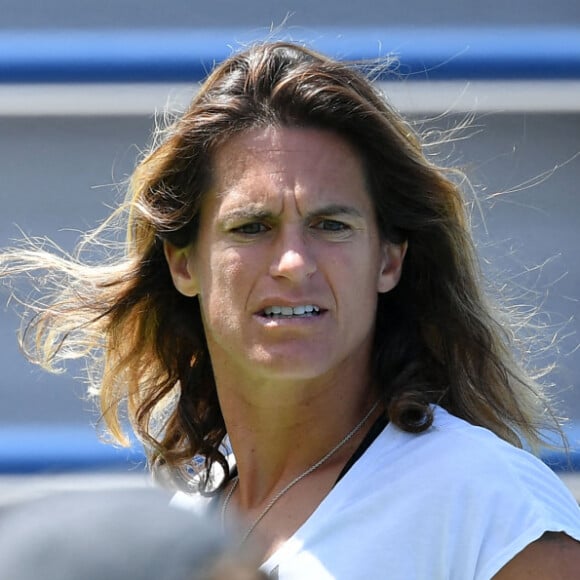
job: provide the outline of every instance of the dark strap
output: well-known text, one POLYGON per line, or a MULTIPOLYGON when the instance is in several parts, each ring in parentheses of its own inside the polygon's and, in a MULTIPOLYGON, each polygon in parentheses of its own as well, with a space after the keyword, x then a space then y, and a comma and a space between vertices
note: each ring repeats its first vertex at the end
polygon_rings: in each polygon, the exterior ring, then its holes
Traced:
POLYGON ((343 468, 335 482, 334 486, 340 481, 365 452, 388 424, 388 418, 383 413, 373 424, 357 448, 343 468))

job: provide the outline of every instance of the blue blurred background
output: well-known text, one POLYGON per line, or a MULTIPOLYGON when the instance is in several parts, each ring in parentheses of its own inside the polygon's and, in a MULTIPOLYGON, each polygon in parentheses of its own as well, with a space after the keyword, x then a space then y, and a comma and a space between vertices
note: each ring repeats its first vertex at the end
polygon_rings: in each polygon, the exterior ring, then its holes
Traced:
MULTIPOLYGON (((442 162, 464 167, 478 195, 483 213, 474 205, 473 218, 485 269, 492 281, 508 280, 516 303, 542 304, 545 344, 558 335, 541 363, 556 361, 553 392, 562 412, 580 423, 580 305, 580 3, 569 0, 492 0, 485 3, 461 0, 386 2, 366 0, 350 3, 305 0, 196 3, 184 0, 81 3, 70 0, 0 0, 0 246, 25 235, 49 237, 66 249, 72 249, 81 231, 94 227, 122 197, 125 183, 141 150, 149 141, 156 117, 166 108, 183 108, 213 61, 223 58, 241 43, 264 38, 283 23, 278 35, 303 41, 340 58, 400 56, 399 79, 383 79, 382 88, 395 106, 435 140, 438 134, 468 118, 472 120, 462 139, 439 150, 442 162)), ((98 443, 90 425, 98 416, 83 398, 82 369, 72 364, 67 375, 49 376, 25 362, 16 344, 17 316, 4 305, 10 295, 0 288, 0 447, 0 471, 63 469, 135 466, 140 455, 114 452, 98 443)), ((572 444, 580 449, 580 435, 572 428, 572 444)))

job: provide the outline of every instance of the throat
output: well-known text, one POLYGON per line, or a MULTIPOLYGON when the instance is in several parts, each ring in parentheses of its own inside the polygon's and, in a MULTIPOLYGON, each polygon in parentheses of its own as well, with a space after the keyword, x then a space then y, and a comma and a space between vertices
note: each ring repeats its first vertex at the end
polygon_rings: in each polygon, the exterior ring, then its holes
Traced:
MULTIPOLYGON (((294 510, 292 503, 304 501, 305 488, 312 488, 316 481, 324 480, 324 476, 328 477, 328 473, 336 475, 333 468, 318 470, 329 464, 330 460, 337 455, 340 450, 348 447, 348 443, 360 432, 378 407, 380 401, 377 401, 354 427, 331 449, 317 461, 300 473, 275 493, 270 499, 265 498, 263 507, 250 521, 246 530, 242 536, 241 541, 243 545, 257 527, 262 525, 263 520, 271 520, 273 507, 281 507, 289 502, 290 511, 294 510), (302 490, 301 496, 291 493, 299 483, 302 490), (295 500, 291 501, 294 496, 295 500)), ((239 486, 239 479, 237 475, 233 481, 222 505, 221 516, 222 525, 225 529, 228 514, 228 509, 239 486)), ((318 489, 318 493, 310 494, 318 497, 318 503, 324 497, 333 486, 336 481, 325 481, 324 485, 318 489)), ((310 506, 312 510, 318 505, 316 501, 314 507, 310 506)), ((314 498, 309 498, 311 503, 314 498)))

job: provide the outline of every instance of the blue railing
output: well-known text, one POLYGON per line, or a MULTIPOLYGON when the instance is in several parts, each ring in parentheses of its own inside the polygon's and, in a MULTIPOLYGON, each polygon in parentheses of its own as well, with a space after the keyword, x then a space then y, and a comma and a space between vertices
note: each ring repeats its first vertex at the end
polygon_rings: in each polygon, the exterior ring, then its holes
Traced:
MULTIPOLYGON (((99 440, 95 431, 86 426, 20 425, 0 428, 0 474, 39 474, 103 470, 144 470, 146 462, 142 447, 136 442, 129 448, 122 448, 106 444, 99 440)), ((580 473, 580 424, 575 424, 566 429, 571 448, 568 452, 553 450, 544 451, 540 457, 556 472, 575 471, 580 473)))
POLYGON ((557 446, 560 442, 552 436, 545 437, 548 440, 553 440, 555 445, 554 449, 544 449, 540 455, 543 461, 556 472, 580 472, 580 422, 576 421, 566 425, 565 432, 569 447, 567 451, 561 450, 557 446))
POLYGON ((87 426, 23 424, 0 428, 0 474, 42 474, 69 472, 104 470, 143 470, 146 463, 142 447, 135 441, 129 449, 106 444, 98 438, 96 431, 87 426))
MULTIPOLYGON (((392 55, 398 59, 396 73, 407 79, 428 80, 580 80, 580 28, 476 29, 301 29, 294 28, 275 34, 243 30, 128 30, 120 31, 0 32, 0 83, 170 83, 200 81, 214 65, 242 45, 269 37, 304 42, 315 49, 335 57, 351 60, 371 60, 392 55)), ((0 473, 38 473, 102 469, 143 468, 145 456, 138 445, 127 450, 102 444, 89 428, 26 425, 0 428, 0 473)), ((571 446, 570 454, 554 451, 546 452, 542 458, 556 470, 580 470, 580 423, 568 429, 571 446)))
POLYGON ((38 32, 30 31, 0 33, 0 83, 136 82, 190 82, 202 79, 215 63, 229 56, 234 48, 267 37, 302 41, 316 49, 333 56, 351 60, 374 59, 392 54, 399 60, 397 72, 406 78, 439 80, 460 79, 476 80, 535 79, 553 80, 580 79, 580 28, 540 28, 360 29, 339 30, 327 28, 312 30, 293 28, 277 34, 234 29, 198 30, 112 30, 38 32))

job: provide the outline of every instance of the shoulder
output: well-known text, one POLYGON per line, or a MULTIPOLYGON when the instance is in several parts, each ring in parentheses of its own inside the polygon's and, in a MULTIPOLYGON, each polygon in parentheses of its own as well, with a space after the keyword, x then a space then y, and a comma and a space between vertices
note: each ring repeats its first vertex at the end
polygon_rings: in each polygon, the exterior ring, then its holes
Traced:
POLYGON ((358 468, 355 463, 350 479, 344 478, 348 493, 343 504, 370 511, 380 520, 376 534, 380 534, 383 528, 388 530, 392 538, 413 537, 415 547, 422 543, 433 545, 430 557, 441 562, 442 569, 457 569, 457 577, 489 580, 509 562, 548 532, 564 532, 568 536, 580 541, 580 510, 576 501, 557 475, 535 456, 506 442, 487 429, 471 425, 436 406, 433 426, 422 434, 405 433, 391 424, 381 434, 365 454, 363 462, 358 468), (388 528, 393 519, 398 523, 395 529, 388 528), (418 521, 422 532, 417 536, 418 521))
POLYGON ((434 486, 440 485, 442 493, 475 494, 482 502, 487 498, 493 501, 503 497, 507 501, 515 501, 537 509, 560 509, 571 510, 575 518, 580 512, 572 495, 557 475, 536 456, 505 441, 487 429, 473 425, 452 415, 440 407, 435 407, 433 426, 424 433, 417 435, 403 433, 393 428, 392 442, 395 455, 406 458, 405 463, 414 467, 416 477, 421 471, 424 477, 430 477, 434 486))
MULTIPOLYGON (((444 521, 453 535, 455 549, 466 552, 468 544, 481 572, 477 578, 490 578, 511 560, 521 553, 525 566, 528 558, 559 549, 560 542, 547 543, 538 540, 550 532, 564 532, 556 537, 575 543, 573 539, 580 540, 580 510, 576 501, 557 475, 535 456, 506 442, 488 430, 467 423, 436 406, 433 427, 419 436, 402 434, 393 428, 392 440, 400 456, 407 456, 406 464, 415 470, 411 478, 426 481, 433 506, 428 509, 444 521), (532 550, 532 556, 526 556, 527 550, 532 550), (471 539, 467 544, 462 537, 471 539)), ((520 576, 497 576, 501 578, 520 578, 520 576)))
POLYGON ((351 484, 349 502, 357 495, 367 495, 369 488, 391 502, 396 494, 398 503, 421 501, 429 505, 429 509, 437 511, 439 506, 442 518, 468 507, 472 516, 478 515, 485 519, 514 515, 519 509, 523 513, 548 513, 552 511, 568 513, 570 518, 577 518, 579 511, 573 496, 553 471, 535 456, 506 442, 488 430, 469 424, 436 406, 433 426, 422 434, 405 433, 390 423, 364 455, 360 465, 355 464, 344 484, 351 484))
POLYGON ((518 482, 524 484, 528 478, 547 478, 549 485, 559 481, 558 477, 536 456, 505 441, 489 430, 469 423, 436 406, 434 410, 434 422, 430 429, 419 435, 405 434, 401 437, 406 452, 433 458, 439 469, 450 469, 459 478, 474 479, 476 475, 483 476, 491 473, 496 480, 502 476, 508 477, 512 485, 518 482))

